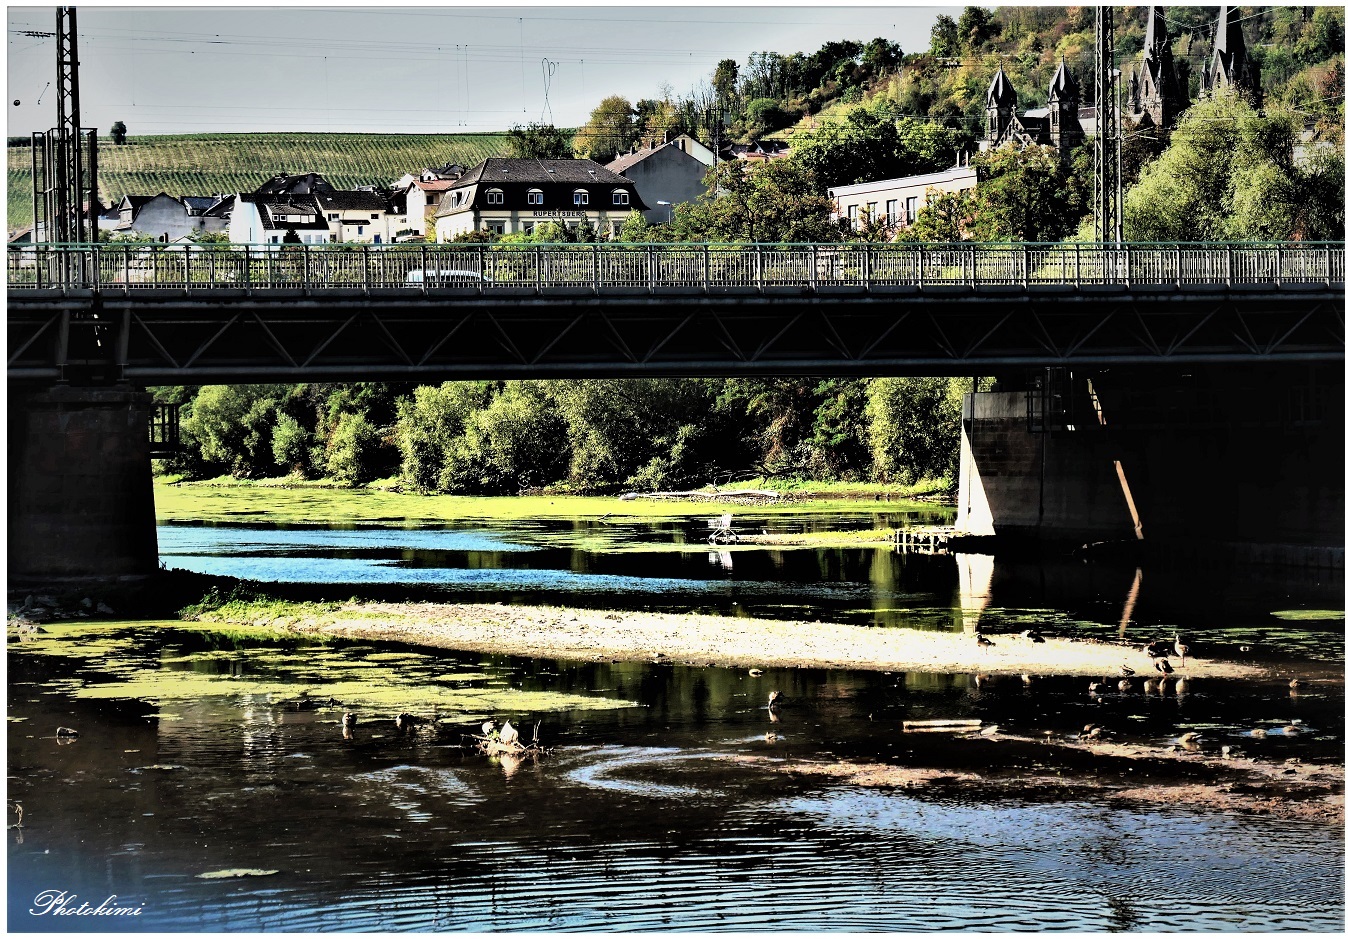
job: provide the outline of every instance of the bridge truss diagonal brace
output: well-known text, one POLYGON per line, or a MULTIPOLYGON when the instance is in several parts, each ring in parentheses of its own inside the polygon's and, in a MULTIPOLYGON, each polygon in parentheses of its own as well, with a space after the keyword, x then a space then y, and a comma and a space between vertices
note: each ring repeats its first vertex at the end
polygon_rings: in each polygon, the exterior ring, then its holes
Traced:
MULTIPOLYGON (((240 320, 241 314, 236 313, 229 318, 220 328, 193 352, 183 364, 182 368, 191 368, 199 358, 240 320)), ((146 332, 153 335, 152 330, 146 324, 146 332)))
POLYGON ((280 341, 258 313, 254 312, 252 318, 262 330, 269 343, 285 360, 293 368, 299 368, 298 364, 294 358, 280 341))
POLYGON ((55 323, 59 321, 62 315, 58 312, 46 318, 29 337, 15 348, 10 354, 6 365, 12 367, 22 354, 55 323))
MULTIPOLYGON (((139 315, 131 314, 134 323, 140 326, 154 350, 175 369, 183 368, 159 340, 149 325, 145 323, 139 315)), ((216 337, 221 333, 217 331, 216 337)))
POLYGON ((472 320, 475 314, 469 311, 450 327, 450 328, 442 337, 430 346, 416 363, 418 367, 425 366, 430 359, 451 339, 472 320))

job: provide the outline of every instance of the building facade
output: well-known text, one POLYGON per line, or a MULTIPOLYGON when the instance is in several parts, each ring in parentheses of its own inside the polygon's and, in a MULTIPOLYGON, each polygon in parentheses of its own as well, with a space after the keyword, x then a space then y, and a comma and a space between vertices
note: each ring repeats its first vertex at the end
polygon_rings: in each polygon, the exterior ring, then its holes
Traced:
POLYGON ((1201 93, 1206 96, 1220 90, 1226 90, 1245 95, 1256 107, 1263 101, 1259 67, 1248 52, 1239 22, 1241 18, 1238 7, 1222 6, 1216 23, 1213 54, 1203 71, 1201 93))
POLYGON ((1082 142, 1085 135, 1080 112, 1080 86, 1063 58, 1051 80, 1047 106, 1018 112, 1018 96, 1009 78, 1000 67, 995 74, 987 94, 985 109, 985 134, 979 149, 986 151, 1008 145, 1051 145, 1064 155, 1082 142))
POLYGON ((687 150, 677 140, 624 154, 608 164, 605 168, 630 180, 649 208, 642 213, 645 218, 650 223, 662 223, 671 219, 674 205, 694 200, 706 192, 705 179, 709 166, 687 150))
POLYGON ((463 174, 445 194, 435 218, 436 239, 444 243, 468 232, 484 231, 496 234, 531 233, 537 225, 550 221, 574 229, 587 219, 602 238, 612 237, 632 211, 645 212, 648 208, 632 181, 590 160, 554 160, 490 158, 463 174))
POLYGON ((853 229, 869 224, 881 224, 900 229, 912 224, 918 213, 940 194, 965 192, 977 187, 977 171, 962 157, 954 167, 939 172, 828 188, 828 193, 835 205, 834 218, 846 220, 853 229))

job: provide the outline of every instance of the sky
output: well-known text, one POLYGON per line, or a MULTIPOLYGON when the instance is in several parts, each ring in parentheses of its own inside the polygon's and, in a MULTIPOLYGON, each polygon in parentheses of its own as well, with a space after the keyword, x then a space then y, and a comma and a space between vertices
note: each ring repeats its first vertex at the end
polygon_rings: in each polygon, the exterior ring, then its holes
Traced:
MULTIPOLYGON (((827 40, 887 38, 909 51, 925 51, 936 15, 962 7, 782 5, 759 0, 735 5, 693 3, 667 7, 641 7, 633 3, 581 6, 552 3, 527 7, 434 5, 383 7, 337 5, 115 6, 94 0, 77 4, 81 123, 103 132, 120 119, 134 135, 221 132, 325 131, 411 133, 498 131, 537 120, 578 127, 604 96, 660 97, 664 85, 680 96, 710 77, 718 60, 731 57, 742 65, 753 51, 812 52, 827 40)), ((8 135, 21 136, 56 126, 56 48, 54 32, 55 7, 7 6, 8 135)))

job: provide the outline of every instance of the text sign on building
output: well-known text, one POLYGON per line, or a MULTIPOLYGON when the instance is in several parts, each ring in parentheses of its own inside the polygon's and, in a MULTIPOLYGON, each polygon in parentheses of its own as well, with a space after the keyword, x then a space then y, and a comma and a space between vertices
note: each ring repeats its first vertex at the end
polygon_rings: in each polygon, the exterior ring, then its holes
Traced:
POLYGON ((532 217, 538 218, 542 217, 561 218, 582 218, 586 217, 585 211, 569 210, 538 210, 530 213, 532 217))

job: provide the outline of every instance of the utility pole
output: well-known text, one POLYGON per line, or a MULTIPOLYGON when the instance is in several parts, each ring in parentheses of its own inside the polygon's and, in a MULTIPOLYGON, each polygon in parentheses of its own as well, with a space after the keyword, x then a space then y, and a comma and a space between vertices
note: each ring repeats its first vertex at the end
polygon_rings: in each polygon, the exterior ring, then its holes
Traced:
POLYGON ((1118 245, 1123 242, 1121 132, 1114 55, 1113 11, 1111 7, 1097 5, 1095 21, 1095 97, 1096 127, 1094 159, 1095 239, 1098 243, 1118 245))
POLYGON ((34 197, 34 239, 52 243, 93 242, 97 236, 97 137, 95 129, 80 127, 76 8, 58 6, 56 14, 57 78, 57 126, 49 131, 32 133, 32 150, 34 197))

